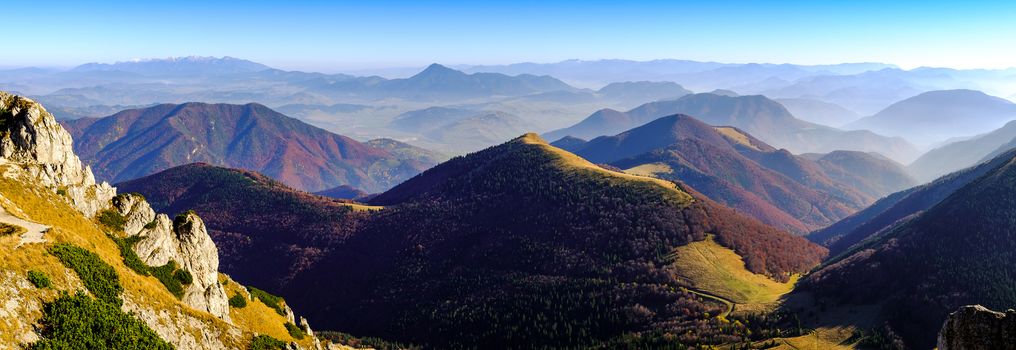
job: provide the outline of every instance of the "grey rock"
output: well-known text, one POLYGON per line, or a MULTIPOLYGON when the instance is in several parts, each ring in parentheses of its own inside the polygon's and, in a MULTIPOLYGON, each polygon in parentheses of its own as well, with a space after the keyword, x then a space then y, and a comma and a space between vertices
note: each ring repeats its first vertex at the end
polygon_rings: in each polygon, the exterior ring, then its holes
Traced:
POLYGON ((972 305, 962 307, 950 315, 945 322, 938 337, 938 350, 1016 350, 1016 311, 1010 309, 1003 313, 993 311, 979 305, 972 305))

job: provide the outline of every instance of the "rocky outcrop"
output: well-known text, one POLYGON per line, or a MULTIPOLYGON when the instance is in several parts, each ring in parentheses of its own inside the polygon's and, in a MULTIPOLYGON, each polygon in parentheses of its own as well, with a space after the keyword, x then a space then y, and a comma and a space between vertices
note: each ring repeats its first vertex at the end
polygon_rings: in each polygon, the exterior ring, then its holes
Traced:
POLYGON ((84 165, 74 153, 70 134, 59 125, 54 117, 36 102, 30 99, 0 91, 0 165, 13 163, 17 167, 6 167, 4 175, 9 177, 26 178, 38 184, 63 193, 69 198, 74 207, 90 217, 108 206, 109 201, 115 194, 115 189, 105 182, 97 184, 90 168, 84 165))
POLYGON ((228 299, 224 289, 218 281, 218 272, 219 260, 217 248, 208 233, 203 221, 193 212, 184 213, 171 220, 164 214, 156 214, 144 198, 136 194, 120 194, 113 199, 113 207, 124 217, 125 225, 124 230, 127 235, 142 237, 134 246, 135 253, 149 266, 161 266, 171 261, 176 262, 180 268, 189 272, 194 280, 185 290, 181 301, 197 309, 206 311, 222 319, 229 321, 229 312, 228 299))
POLYGON ((938 339, 938 350, 1016 350, 1016 311, 1010 309, 1003 313, 993 311, 979 305, 963 306, 948 317, 941 330, 938 339))

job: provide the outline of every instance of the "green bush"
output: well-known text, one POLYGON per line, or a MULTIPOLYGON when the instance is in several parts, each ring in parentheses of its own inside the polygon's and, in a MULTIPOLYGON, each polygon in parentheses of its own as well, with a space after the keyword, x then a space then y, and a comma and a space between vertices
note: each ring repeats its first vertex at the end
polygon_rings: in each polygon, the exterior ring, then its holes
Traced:
POLYGON ((285 309, 282 304, 282 298, 268 293, 262 290, 250 286, 249 290, 253 298, 255 298, 259 300, 267 306, 274 309, 280 315, 286 316, 285 309))
POLYGON ((133 248, 136 243, 142 239, 143 237, 135 236, 124 238, 118 238, 110 236, 118 246, 122 258, 126 266, 139 274, 147 276, 150 275, 150 267, 143 262, 137 255, 133 248))
POLYGON ((264 335, 258 335, 253 338, 250 346, 250 350, 282 350, 286 349, 286 343, 270 336, 264 335))
POLYGON ((86 288, 99 300, 119 307, 122 303, 120 296, 123 290, 116 271, 95 254, 83 248, 68 244, 58 244, 50 247, 49 252, 56 257, 67 267, 75 271, 86 288))
POLYGON ((149 230, 153 229, 157 226, 158 222, 157 220, 154 220, 144 225, 144 229, 149 230))
POLYGON ((27 274, 28 279, 35 287, 40 288, 51 288, 51 281, 48 276, 44 273, 39 271, 33 270, 29 270, 27 274))
POLYGON ((238 293, 228 299, 228 302, 231 307, 238 308, 242 308, 246 307, 247 303, 247 298, 238 293))
POLYGON ((183 269, 179 269, 174 272, 174 278, 180 283, 184 285, 190 285, 193 281, 193 276, 187 270, 183 269))
POLYGON ((100 212, 97 216, 97 220, 104 226, 110 229, 115 230, 122 230, 126 223, 126 219, 117 211, 113 209, 107 209, 100 212))
POLYGON ((305 335, 304 331, 299 327, 290 322, 286 322, 284 325, 290 335, 294 338, 298 340, 303 339, 305 335))
POLYGON ((40 331, 41 340, 29 346, 30 349, 158 349, 174 349, 171 345, 163 340, 143 322, 131 315, 122 311, 119 306, 98 301, 80 292, 72 296, 64 292, 58 299, 44 305, 40 331))

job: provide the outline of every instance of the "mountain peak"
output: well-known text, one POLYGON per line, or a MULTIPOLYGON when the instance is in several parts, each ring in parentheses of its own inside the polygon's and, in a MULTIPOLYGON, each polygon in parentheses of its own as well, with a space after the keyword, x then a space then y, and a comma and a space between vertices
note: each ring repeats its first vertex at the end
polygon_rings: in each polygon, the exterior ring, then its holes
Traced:
POLYGON ((413 77, 444 75, 454 74, 457 75, 468 75, 460 71, 455 70, 443 65, 437 63, 433 63, 413 77))

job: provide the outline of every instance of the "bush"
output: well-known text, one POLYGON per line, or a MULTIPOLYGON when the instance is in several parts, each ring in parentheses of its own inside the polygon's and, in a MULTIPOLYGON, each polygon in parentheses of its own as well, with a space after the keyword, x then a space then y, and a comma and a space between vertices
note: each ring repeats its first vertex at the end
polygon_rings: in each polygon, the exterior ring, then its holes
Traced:
POLYGON ((150 267, 141 260, 133 249, 133 246, 143 238, 136 236, 124 238, 118 238, 111 236, 111 237, 117 245, 124 263, 127 267, 140 274, 145 276, 150 275, 150 267))
POLYGON ((188 285, 192 283, 192 278, 189 272, 182 269, 178 269, 177 265, 175 261, 171 260, 162 266, 151 268, 151 275, 157 278, 172 294, 178 298, 182 298, 184 291, 184 285, 188 285))
POLYGON ((304 338, 305 334, 303 330, 299 327, 290 322, 286 322, 284 325, 290 335, 295 339, 299 340, 304 338))
POLYGON ((43 308, 43 316, 41 320, 41 340, 29 346, 29 349, 174 349, 171 345, 163 340, 143 322, 121 310, 119 306, 104 302, 100 302, 80 292, 72 296, 64 292, 61 296, 52 302, 45 304, 43 308))
POLYGON ((280 304, 283 300, 279 297, 268 293, 262 290, 250 286, 249 290, 252 297, 259 300, 267 306, 274 309, 280 315, 286 316, 286 314, 284 306, 280 304))
POLYGON ((27 230, 19 226, 9 224, 5 223, 0 223, 0 236, 17 235, 24 234, 22 233, 27 232, 27 230))
POLYGON ((228 299, 228 302, 231 307, 238 308, 242 308, 246 307, 247 303, 247 298, 238 293, 228 299))
POLYGON ((157 220, 154 220, 144 225, 144 229, 149 230, 153 229, 157 226, 158 222, 157 220))
POLYGON ((97 220, 104 226, 110 229, 115 230, 123 230, 126 223, 126 219, 117 211, 113 209, 107 209, 100 212, 97 216, 97 220))
POLYGON ((40 288, 51 288, 51 281, 47 275, 43 272, 34 270, 30 270, 27 274, 28 279, 35 287, 40 288))
POLYGON ((258 335, 253 338, 250 346, 250 350, 282 350, 286 349, 286 343, 270 336, 264 335, 258 335))
POLYGON ((180 283, 184 285, 190 285, 193 281, 193 276, 187 270, 183 269, 179 269, 174 272, 174 278, 180 283))
POLYGON ((123 290, 118 275, 114 269, 95 254, 83 248, 68 244, 58 244, 50 247, 49 252, 55 256, 67 267, 75 271, 86 288, 100 301, 112 304, 118 307, 123 304, 120 295, 123 290))

